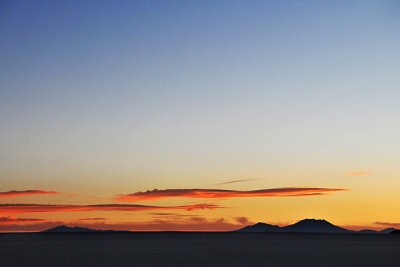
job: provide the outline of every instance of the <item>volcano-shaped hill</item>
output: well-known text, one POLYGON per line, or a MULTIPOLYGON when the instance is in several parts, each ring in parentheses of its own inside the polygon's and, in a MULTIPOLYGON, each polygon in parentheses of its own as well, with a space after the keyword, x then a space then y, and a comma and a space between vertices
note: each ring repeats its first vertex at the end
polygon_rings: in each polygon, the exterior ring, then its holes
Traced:
POLYGON ((349 230, 336 226, 325 220, 308 219, 304 219, 292 225, 280 228, 285 232, 312 233, 351 233, 354 231, 349 230))

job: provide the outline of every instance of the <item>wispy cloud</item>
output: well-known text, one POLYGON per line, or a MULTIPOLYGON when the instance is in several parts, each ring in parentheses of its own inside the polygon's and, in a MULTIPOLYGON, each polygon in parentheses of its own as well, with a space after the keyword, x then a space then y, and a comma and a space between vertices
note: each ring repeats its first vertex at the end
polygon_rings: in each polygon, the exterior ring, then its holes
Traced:
POLYGON ((225 185, 227 184, 240 183, 242 182, 253 181, 257 179, 240 179, 236 180, 233 180, 225 182, 214 184, 215 185, 225 185))
POLYGON ((21 196, 40 195, 47 195, 51 194, 56 195, 60 194, 62 193, 53 191, 35 190, 21 190, 23 191, 12 190, 14 191, 0 192, 0 198, 18 197, 21 196))
POLYGON ((147 200, 153 200, 169 198, 194 198, 217 199, 221 199, 245 197, 300 197, 307 196, 326 195, 331 192, 344 191, 348 189, 320 188, 313 188, 291 187, 287 187, 285 188, 277 188, 246 191, 233 190, 213 189, 170 189, 160 190, 156 189, 143 192, 138 192, 130 194, 116 196, 116 200, 126 202, 133 202, 147 200))
POLYGON ((382 222, 376 221, 378 222, 374 222, 374 224, 380 225, 382 226, 389 227, 400 228, 400 223, 386 222, 382 222))
POLYGON ((9 216, 5 217, 0 217, 0 225, 5 225, 20 224, 24 224, 42 222, 47 220, 43 219, 27 218, 19 218, 12 216, 9 216))
POLYGON ((346 173, 347 176, 351 176, 364 175, 370 175, 374 173, 370 172, 360 171, 362 172, 354 172, 346 173))
POLYGON ((198 216, 199 215, 191 214, 184 214, 164 212, 153 212, 148 214, 151 215, 158 217, 169 217, 182 218, 198 216))
POLYGON ((220 205, 214 204, 203 203, 199 204, 176 206, 152 206, 144 205, 122 204, 110 204, 88 205, 57 205, 35 204, 0 204, 0 214, 13 214, 36 213, 63 212, 93 211, 138 211, 161 210, 185 210, 190 211, 194 210, 222 208, 220 205))
POLYGON ((77 219, 77 221, 99 221, 106 220, 106 218, 79 218, 81 219, 77 219))

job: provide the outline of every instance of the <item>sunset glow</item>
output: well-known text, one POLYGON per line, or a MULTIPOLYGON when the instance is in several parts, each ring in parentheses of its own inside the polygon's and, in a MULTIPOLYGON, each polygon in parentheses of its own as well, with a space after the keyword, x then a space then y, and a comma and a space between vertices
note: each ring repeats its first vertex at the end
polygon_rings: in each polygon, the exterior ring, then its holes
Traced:
POLYGON ((0 77, 0 232, 40 231, 63 224, 90 228, 139 231, 229 231, 260 222, 285 226, 306 218, 324 219, 349 229, 368 229, 400 228, 400 122, 400 34, 400 5, 388 1, 239 1, 0 1, 1 70, 0 77))

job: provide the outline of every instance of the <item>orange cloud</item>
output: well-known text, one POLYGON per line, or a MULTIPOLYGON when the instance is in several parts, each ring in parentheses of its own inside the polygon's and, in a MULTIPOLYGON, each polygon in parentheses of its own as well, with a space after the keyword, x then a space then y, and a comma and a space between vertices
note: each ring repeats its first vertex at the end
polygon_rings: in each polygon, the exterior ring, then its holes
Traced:
POLYGON ((20 224, 24 224, 42 222, 47 220, 43 219, 25 218, 19 218, 11 216, 7 216, 9 217, 0 217, 0 225, 5 225, 20 224))
POLYGON ((41 222, 36 222, 24 224, 18 224, 14 223, 8 224, 1 224, 0 222, 0 232, 36 232, 55 227, 64 224, 64 222, 58 221, 45 221, 41 222))
POLYGON ((238 223, 243 224, 250 224, 250 223, 247 217, 236 217, 235 219, 238 223))
POLYGON ((348 190, 346 189, 316 188, 300 188, 288 187, 286 188, 277 188, 246 191, 233 190, 211 189, 170 189, 160 190, 156 189, 143 192, 139 192, 123 195, 119 195, 115 200, 127 202, 133 202, 145 200, 154 200, 168 198, 207 198, 212 199, 219 198, 224 199, 228 198, 249 197, 300 197, 305 196, 326 195, 330 192, 341 191, 348 190))
POLYGON ((77 221, 97 221, 106 220, 106 218, 80 218, 82 219, 77 219, 77 221))
POLYGON ((40 195, 57 194, 61 194, 61 193, 53 191, 34 190, 26 190, 20 191, 12 190, 14 191, 0 192, 0 198, 16 197, 21 196, 40 195))
POLYGON ((95 211, 137 211, 160 210, 185 210, 189 211, 203 209, 210 209, 223 208, 216 204, 210 204, 204 203, 202 204, 198 204, 178 206, 154 206, 142 205, 120 204, 110 204, 88 205, 57 205, 35 204, 0 204, 0 214, 13 214, 36 213, 61 212, 95 211))
POLYGON ((197 216, 199 215, 191 214, 183 214, 175 213, 167 212, 169 213, 163 212, 153 212, 148 214, 150 214, 151 215, 164 217, 163 216, 173 217, 177 218, 181 217, 185 218, 186 217, 192 217, 197 216))
POLYGON ((362 172, 356 172, 346 173, 347 176, 351 176, 364 175, 370 175, 373 173, 371 172, 366 172, 360 171, 362 172))
POLYGON ((387 227, 400 228, 400 223, 383 222, 376 221, 378 222, 374 222, 374 224, 375 224, 387 227))

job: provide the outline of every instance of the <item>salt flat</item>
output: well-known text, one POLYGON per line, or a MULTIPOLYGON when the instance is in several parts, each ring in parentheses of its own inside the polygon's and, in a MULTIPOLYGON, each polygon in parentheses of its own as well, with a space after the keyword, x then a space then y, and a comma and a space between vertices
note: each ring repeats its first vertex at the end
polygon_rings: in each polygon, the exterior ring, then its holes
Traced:
POLYGON ((0 234, 0 266, 134 266, 400 266, 400 235, 335 234, 243 233, 192 233, 160 232, 158 233, 87 233, 25 234, 0 234))

